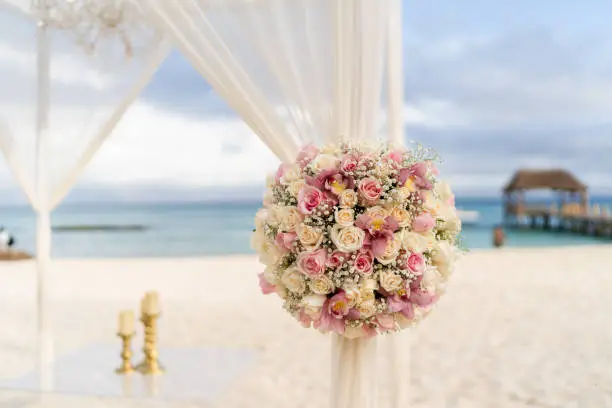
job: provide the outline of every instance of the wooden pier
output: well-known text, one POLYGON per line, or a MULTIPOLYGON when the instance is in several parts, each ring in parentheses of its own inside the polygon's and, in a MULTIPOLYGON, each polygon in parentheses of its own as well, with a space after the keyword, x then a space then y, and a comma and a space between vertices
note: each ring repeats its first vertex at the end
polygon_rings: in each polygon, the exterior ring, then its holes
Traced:
POLYGON ((603 237, 612 239, 612 216, 600 214, 578 214, 566 213, 553 209, 525 207, 520 213, 516 213, 511 219, 507 219, 506 224, 508 227, 521 228, 527 228, 537 230, 568 232, 599 237, 603 237))
POLYGON ((504 190, 504 222, 507 227, 516 228, 523 228, 574 233, 612 239, 612 215, 608 209, 600 209, 598 205, 590 206, 588 199, 588 187, 566 170, 546 170, 542 171, 522 170, 515 174, 504 190), (526 201, 525 192, 535 190, 547 190, 554 191, 557 200, 548 206, 528 205, 526 201))

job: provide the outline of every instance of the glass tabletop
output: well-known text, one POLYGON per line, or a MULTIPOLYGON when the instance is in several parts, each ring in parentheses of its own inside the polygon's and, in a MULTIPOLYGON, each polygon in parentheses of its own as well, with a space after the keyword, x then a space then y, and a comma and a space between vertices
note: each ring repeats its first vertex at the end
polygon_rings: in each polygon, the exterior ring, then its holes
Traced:
POLYGON ((127 375, 119 375, 114 372, 119 359, 117 345, 93 344, 59 357, 43 373, 47 382, 43 389, 40 375, 36 372, 31 372, 19 377, 0 381, 0 405, 10 407, 70 407, 72 403, 76 407, 106 406, 121 407, 148 407, 155 406, 208 407, 222 393, 230 388, 235 378, 247 370, 257 357, 257 353, 254 349, 239 348, 160 348, 160 360, 166 371, 163 375, 155 376, 144 376, 139 373, 134 373, 127 375))

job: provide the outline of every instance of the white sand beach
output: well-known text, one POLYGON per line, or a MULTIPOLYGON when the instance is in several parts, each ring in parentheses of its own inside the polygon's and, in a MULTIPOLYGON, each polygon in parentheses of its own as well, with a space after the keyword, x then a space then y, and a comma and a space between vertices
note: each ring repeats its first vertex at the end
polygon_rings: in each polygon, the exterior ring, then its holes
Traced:
MULTIPOLYGON (((596 408, 612 406, 612 327, 609 316, 612 309, 612 246, 562 248, 485 250, 469 253, 461 262, 448 291, 435 312, 412 332, 412 364, 411 379, 412 407, 575 407, 596 408)), ((164 313, 160 325, 160 341, 163 347, 208 348, 247 348, 259 352, 256 358, 210 405, 181 401, 161 406, 244 408, 328 407, 329 379, 328 337, 303 328, 283 311, 276 297, 260 295, 256 275, 260 267, 252 255, 219 258, 106 260, 54 260, 51 273, 55 344, 57 357, 99 342, 117 346, 116 366, 119 362, 115 317, 121 308, 136 308, 144 290, 160 290, 164 313)), ((0 264, 0 320, 3 329, 0 338, 0 380, 15 378, 32 371, 35 353, 35 274, 33 261, 0 264)), ((47 398, 44 406, 118 406, 133 407, 150 406, 139 400, 110 400, 59 396, 47 398)), ((22 401, 24 394, 0 390, 2 401, 22 401)), ((19 406, 42 406, 25 400, 19 406)))

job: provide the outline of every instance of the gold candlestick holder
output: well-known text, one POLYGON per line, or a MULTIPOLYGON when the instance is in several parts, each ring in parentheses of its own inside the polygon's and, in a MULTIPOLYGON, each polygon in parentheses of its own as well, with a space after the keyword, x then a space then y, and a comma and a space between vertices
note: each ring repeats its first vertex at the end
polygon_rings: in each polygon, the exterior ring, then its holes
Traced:
POLYGON ((143 323, 145 332, 144 335, 144 348, 143 346, 144 359, 137 367, 138 371, 145 375, 159 375, 164 373, 165 371, 159 362, 159 353, 157 347, 157 322, 161 314, 148 314, 144 313, 141 318, 141 322, 143 323))
POLYGON ((118 337, 120 337, 122 341, 122 351, 120 355, 122 360, 121 366, 114 371, 118 374, 129 374, 135 371, 131 363, 131 359, 133 354, 131 348, 131 342, 135 334, 135 333, 128 334, 124 333, 117 333, 118 337))

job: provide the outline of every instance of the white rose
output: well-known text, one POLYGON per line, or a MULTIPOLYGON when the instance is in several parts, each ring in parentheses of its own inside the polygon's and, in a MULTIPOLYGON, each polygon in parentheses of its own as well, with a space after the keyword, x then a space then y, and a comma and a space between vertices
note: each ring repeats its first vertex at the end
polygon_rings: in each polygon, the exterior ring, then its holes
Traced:
POLYGON ((267 266, 264 271, 263 274, 265 280, 272 285, 276 285, 279 281, 278 276, 276 270, 276 268, 272 266, 267 266))
POLYGON ((294 181, 289 184, 288 189, 289 192, 293 197, 297 199, 300 191, 306 184, 304 180, 296 180, 298 181, 294 181))
POLYGON ((332 229, 330 235, 333 242, 339 251, 350 253, 350 252, 354 252, 362 248, 365 237, 365 232, 359 228, 353 226, 347 227, 343 227, 339 225, 335 225, 332 229))
POLYGON ((340 206, 342 207, 351 208, 357 205, 358 200, 358 196, 356 192, 355 191, 350 189, 343 190, 339 197, 340 206))
POLYGON ((318 295, 326 295, 332 293, 335 289, 334 285, 330 278, 326 276, 321 277, 310 281, 309 286, 312 291, 318 295))
POLYGON ((262 229, 256 229, 251 236, 251 248, 258 252, 262 252, 264 248, 264 244, 267 240, 267 238, 264 233, 262 229))
POLYGON ((336 223, 340 225, 345 227, 353 225, 354 221, 354 210, 350 208, 338 208, 335 212, 335 219, 336 223))
POLYGON ((280 180, 281 184, 286 185, 288 185, 295 181, 296 181, 302 178, 301 169, 299 166, 294 164, 287 169, 286 170, 280 180))
POLYGON ((386 209, 380 206, 372 206, 374 207, 367 208, 365 212, 366 215, 372 218, 384 218, 388 216, 390 212, 386 209))
POLYGON ((422 286, 428 290, 434 290, 442 281, 442 277, 441 275, 436 267, 428 266, 423 273, 422 286))
POLYGON ((417 233, 405 230, 402 234, 402 244, 403 248, 412 252, 422 253, 429 247, 427 238, 422 235, 417 233))
POLYGON ((439 272, 444 279, 446 280, 451 273, 456 257, 455 248, 447 241, 439 241, 432 252, 432 262, 434 266, 436 266, 439 272))
POLYGON ((276 292, 279 297, 284 300, 287 298, 287 289, 283 284, 283 283, 279 281, 276 286, 276 292))
POLYGON ((310 164, 311 169, 316 173, 318 173, 324 170, 335 169, 339 167, 340 163, 340 159, 334 155, 328 154, 319 154, 310 164))
POLYGON ((297 226, 297 234, 298 238, 304 247, 309 250, 313 250, 317 249, 320 245, 323 239, 324 235, 322 229, 314 227, 309 226, 302 223, 297 226))
POLYGON ((322 308, 327 298, 326 296, 318 295, 308 295, 303 298, 300 305, 304 308, 304 312, 314 320, 318 320, 320 316, 322 308))
POLYGON ((273 191, 267 190, 264 194, 263 201, 263 205, 266 209, 267 208, 271 207, 274 203, 274 196, 272 192, 273 191))
POLYGON ((297 207, 293 206, 285 206, 278 209, 281 221, 281 228, 286 232, 295 232, 298 226, 303 220, 304 216, 300 212, 297 207))
POLYGON ((422 234, 422 235, 425 239, 427 243, 427 248, 430 249, 434 249, 438 243, 438 240, 433 232, 428 232, 430 233, 422 234))
POLYGON ((301 294, 305 292, 306 286, 304 275, 299 271, 297 267, 290 267, 282 274, 281 281, 286 288, 290 291, 294 293, 301 294))
POLYGON ((376 314, 377 311, 376 304, 375 300, 367 300, 367 301, 360 303, 357 307, 357 309, 360 313, 360 317, 363 318, 367 318, 372 316, 376 314))
POLYGON ((404 208, 398 207, 392 207, 389 211, 389 215, 395 219, 398 223, 400 227, 406 227, 412 224, 412 219, 409 211, 404 208))
POLYGON ((401 238, 400 234, 395 233, 393 238, 388 240, 387 245, 384 252, 381 256, 375 257, 381 264, 386 265, 390 264, 396 260, 399 254, 402 245, 401 238))
POLYGON ((391 271, 385 270, 380 273, 379 278, 380 284, 382 288, 389 292, 396 292, 403 288, 404 282, 401 276, 396 274, 391 271))
POLYGON ((272 187, 276 184, 275 177, 272 175, 267 175, 265 184, 268 189, 272 187))

